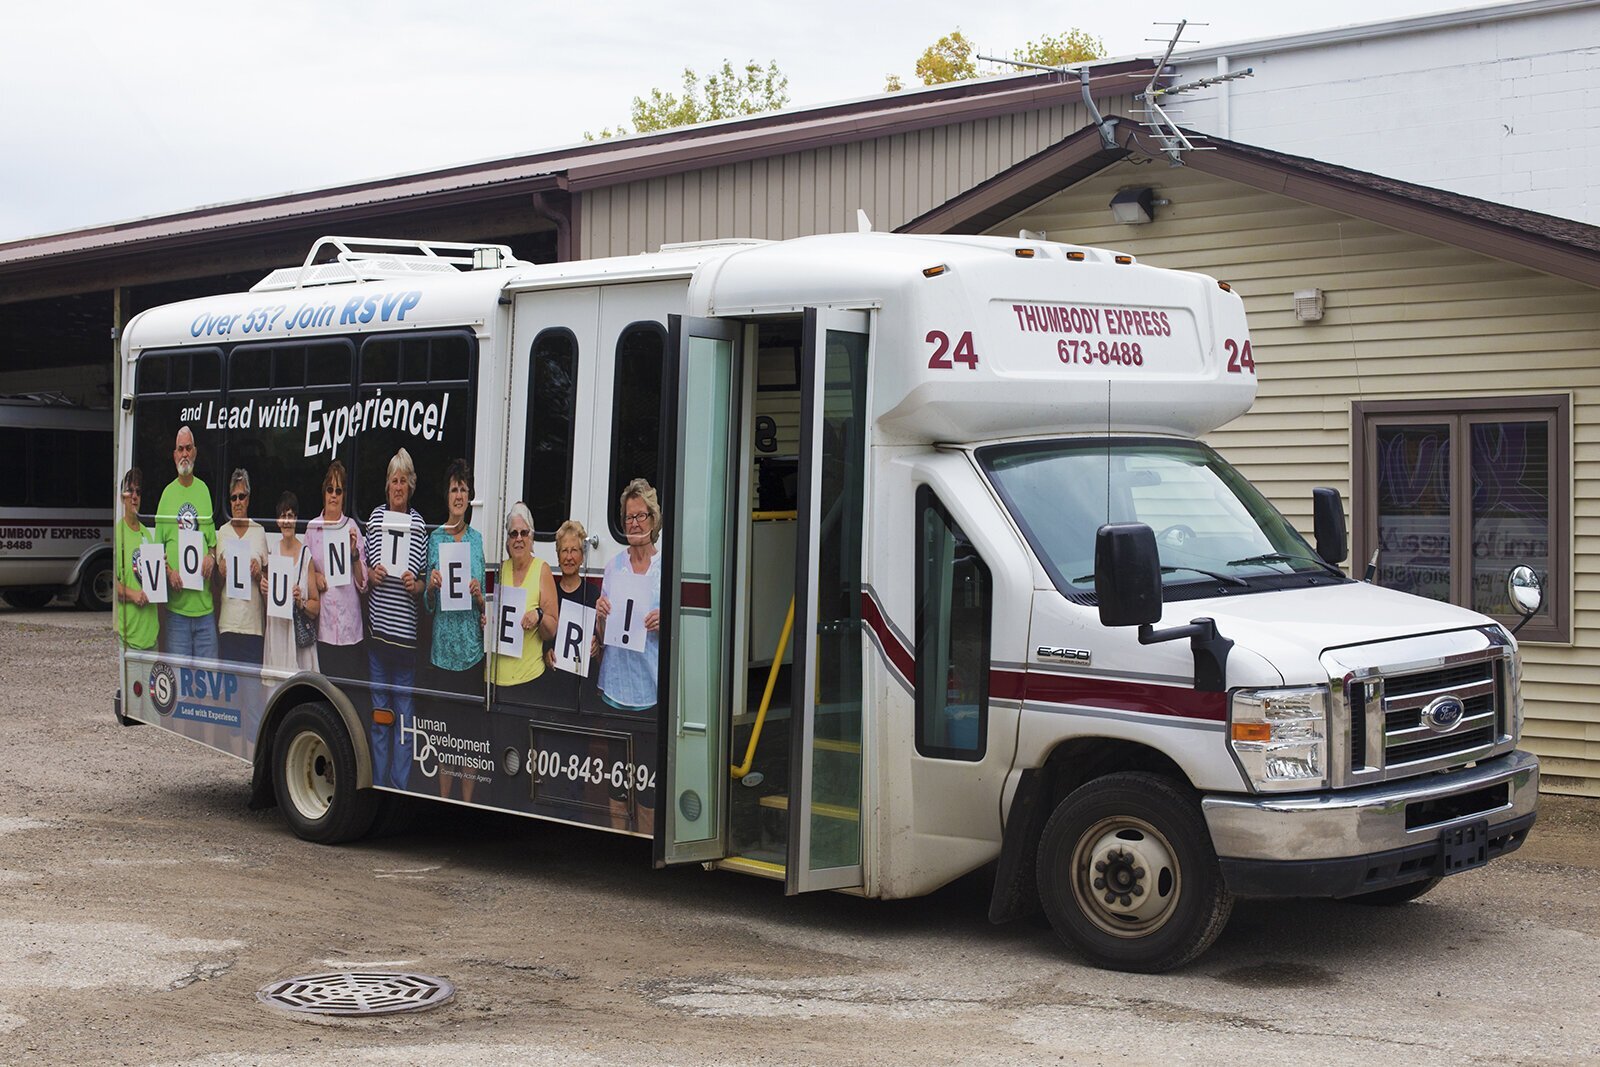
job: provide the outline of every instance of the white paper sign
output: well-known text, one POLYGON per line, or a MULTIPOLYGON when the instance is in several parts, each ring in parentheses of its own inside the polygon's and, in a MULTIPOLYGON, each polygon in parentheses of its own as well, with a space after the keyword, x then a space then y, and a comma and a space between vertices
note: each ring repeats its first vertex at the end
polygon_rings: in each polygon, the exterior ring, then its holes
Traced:
POLYGON ((556 654, 555 667, 584 678, 588 676, 590 659, 590 636, 594 631, 596 612, 594 608, 580 605, 570 601, 562 601, 559 610, 556 633, 552 646, 556 654))
POLYGON ((140 545, 135 554, 135 569, 139 586, 145 592, 150 603, 159 604, 168 603, 168 585, 165 550, 161 544, 145 543, 140 545))
POLYGON ((411 554, 411 519, 409 513, 390 510, 386 510, 382 521, 380 559, 389 575, 397 580, 410 568, 411 554))
POLYGON ((353 580, 353 564, 350 533, 353 529, 353 523, 344 522, 337 528, 323 528, 321 557, 319 561, 328 588, 336 588, 350 585, 353 580))
POLYGON ((471 573, 471 545, 465 541, 459 542, 447 541, 440 545, 438 555, 438 568, 442 579, 439 591, 440 610, 465 610, 473 605, 470 591, 471 573))
POLYGON ((644 619, 656 594, 656 577, 652 575, 641 575, 625 570, 621 573, 608 573, 606 583, 611 607, 605 624, 604 645, 640 651, 645 650, 647 634, 644 619))
POLYGON ((296 561, 275 552, 269 558, 267 616, 275 618, 292 619, 293 591, 296 579, 296 561))
POLYGON ((202 563, 206 553, 203 533, 198 530, 183 530, 178 530, 178 571, 181 586, 187 590, 195 590, 203 588, 202 563))
POLYGON ((226 568, 225 589, 226 596, 231 599, 249 600, 251 593, 251 563, 252 557, 247 543, 241 539, 227 539, 222 542, 222 553, 226 568))
POLYGON ((528 591, 519 587, 506 585, 498 590, 496 611, 491 615, 490 622, 493 631, 490 637, 490 645, 496 653, 517 659, 522 655, 524 636, 521 619, 528 609, 528 591))

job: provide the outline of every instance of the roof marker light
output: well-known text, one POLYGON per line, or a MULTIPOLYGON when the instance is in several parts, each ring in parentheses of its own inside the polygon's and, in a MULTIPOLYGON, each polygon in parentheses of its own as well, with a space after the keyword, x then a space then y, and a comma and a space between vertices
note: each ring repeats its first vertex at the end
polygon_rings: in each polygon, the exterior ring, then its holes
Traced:
POLYGON ((1082 251, 1069 251, 1064 254, 1069 261, 1080 262, 1086 260, 1086 253, 1082 251))
POLYGON ((936 277, 946 272, 948 268, 944 263, 924 269, 923 272, 924 276, 930 278, 936 277))
POLYGON ((1019 248, 1015 249, 1015 255, 1019 258, 1033 258, 1036 253, 1034 249, 1030 248, 1019 248))
POLYGON ((1220 289, 1226 292, 1232 292, 1233 290, 1230 284, 1224 281, 1219 280, 1217 283, 1220 289))
POLYGON ((1118 264, 1126 265, 1131 264, 1135 261, 1132 256, 1124 255, 1116 255, 1113 260, 1118 264))

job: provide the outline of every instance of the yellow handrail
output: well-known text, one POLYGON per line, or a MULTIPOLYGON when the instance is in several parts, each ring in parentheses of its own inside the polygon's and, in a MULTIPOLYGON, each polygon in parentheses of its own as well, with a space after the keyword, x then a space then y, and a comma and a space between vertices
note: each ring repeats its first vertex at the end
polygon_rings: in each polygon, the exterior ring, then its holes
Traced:
POLYGON ((755 721, 743 763, 737 766, 730 766, 731 777, 741 779, 750 772, 759 740, 794 622, 796 600, 792 597, 755 721))

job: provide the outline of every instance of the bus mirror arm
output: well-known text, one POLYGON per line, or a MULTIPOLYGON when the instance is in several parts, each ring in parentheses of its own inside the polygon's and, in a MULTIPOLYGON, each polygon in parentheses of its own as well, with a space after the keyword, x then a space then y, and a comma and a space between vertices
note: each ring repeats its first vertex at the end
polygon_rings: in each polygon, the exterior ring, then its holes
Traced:
POLYGON ((1194 658, 1195 688, 1204 692, 1226 692, 1226 663, 1233 641, 1220 635, 1213 619, 1202 617, 1191 620, 1188 624, 1157 631, 1150 623, 1141 624, 1138 630, 1138 638, 1141 646, 1189 637, 1194 658))

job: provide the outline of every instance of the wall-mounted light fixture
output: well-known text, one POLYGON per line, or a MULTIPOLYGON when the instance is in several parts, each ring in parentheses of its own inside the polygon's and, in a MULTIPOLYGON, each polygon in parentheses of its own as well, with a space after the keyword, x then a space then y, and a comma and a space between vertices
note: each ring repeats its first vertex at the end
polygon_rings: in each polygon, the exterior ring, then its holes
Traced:
POLYGON ((1156 207, 1170 204, 1169 200, 1156 198, 1152 189, 1148 187, 1134 187, 1121 190, 1114 195, 1109 204, 1114 222, 1122 224, 1134 225, 1147 224, 1154 220, 1156 207))
POLYGON ((1324 312, 1324 296, 1323 291, 1317 288, 1293 291, 1293 303, 1296 319, 1302 322, 1310 322, 1322 320, 1324 312))

